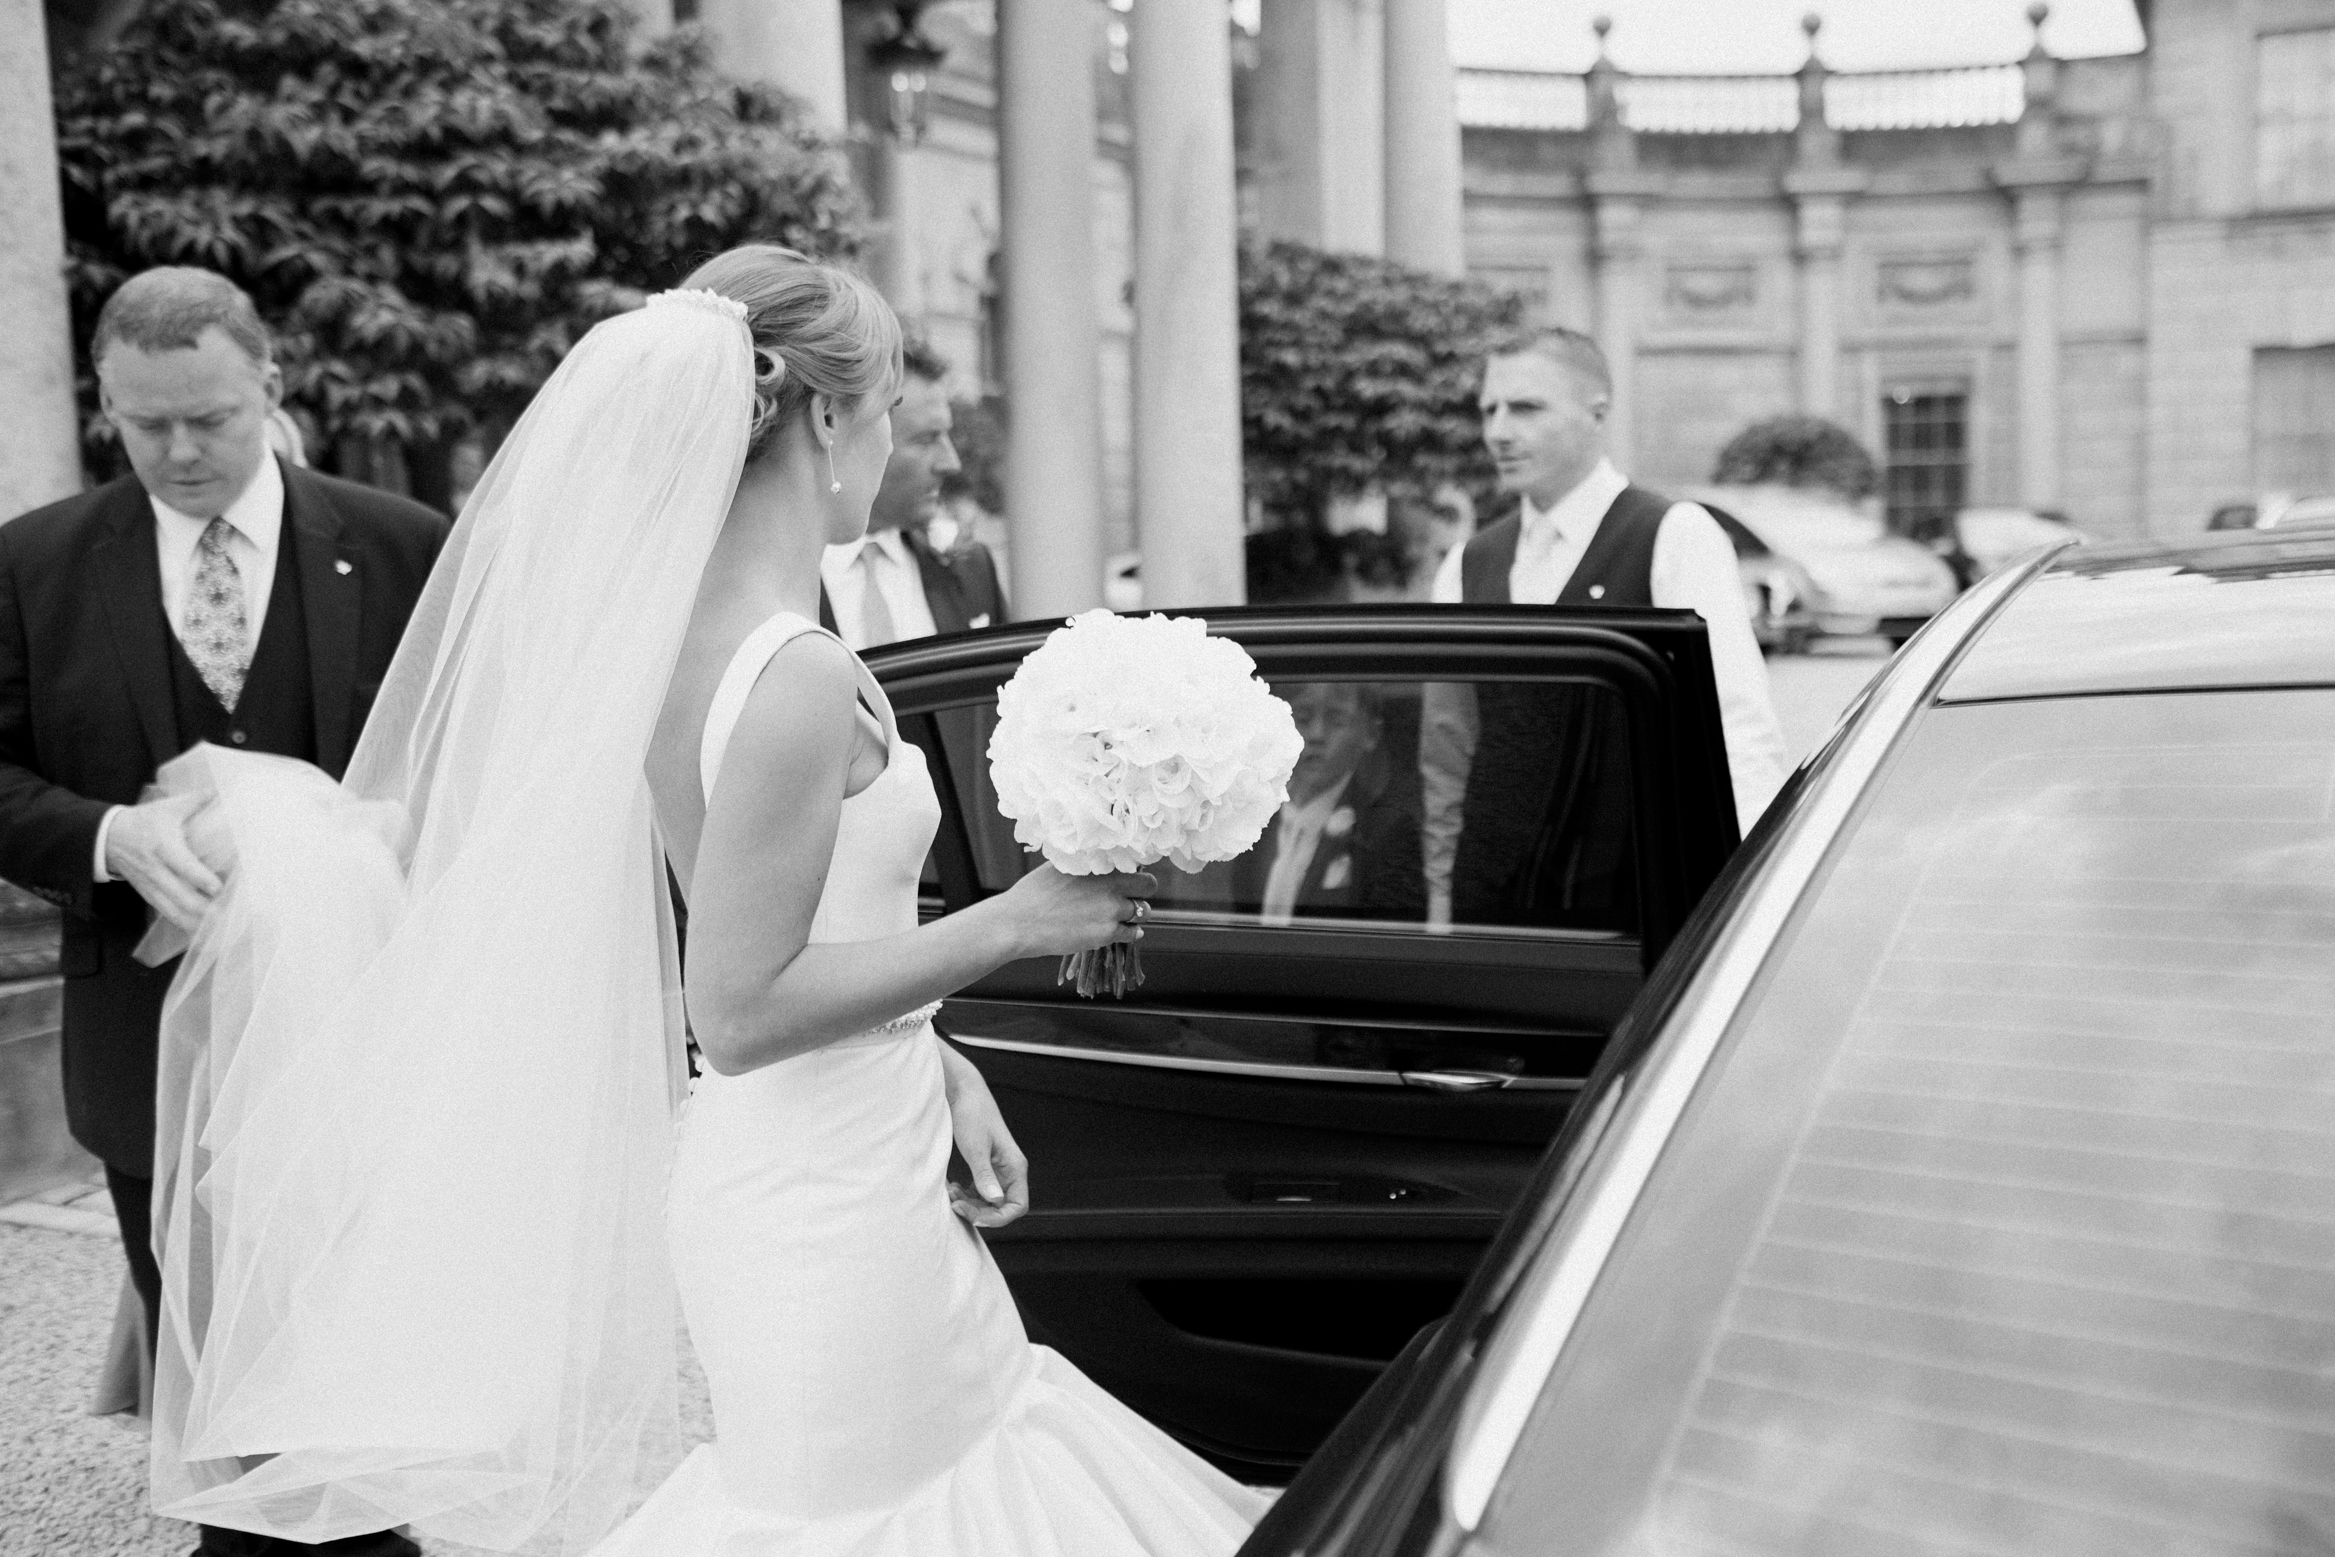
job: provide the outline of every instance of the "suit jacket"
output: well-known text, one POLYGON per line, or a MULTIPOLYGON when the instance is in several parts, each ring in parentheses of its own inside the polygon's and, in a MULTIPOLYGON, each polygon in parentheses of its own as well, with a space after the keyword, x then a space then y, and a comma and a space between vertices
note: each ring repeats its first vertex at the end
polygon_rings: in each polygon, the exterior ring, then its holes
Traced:
MULTIPOLYGON (((1299 917, 1314 916, 1419 921, 1425 918, 1425 891, 1420 834, 1420 801, 1415 762, 1398 766, 1382 746, 1356 769, 1317 846, 1293 903, 1299 917)), ((1278 818, 1250 851, 1230 862, 1230 898, 1246 912, 1261 906, 1278 845, 1278 818)))
MULTIPOLYGON (((1003 624, 1010 616, 991 552, 978 541, 969 541, 946 555, 935 550, 920 530, 904 530, 903 540, 917 563, 921 585, 938 634, 950 634, 1003 624)), ((821 625, 833 632, 838 626, 823 586, 819 605, 821 625)))
POLYGON ((903 537, 916 559, 925 594, 938 633, 947 634, 1002 624, 1010 618, 992 554, 984 544, 970 540, 945 555, 936 551, 921 531, 909 530, 903 537))
MULTIPOLYGON (((114 1167, 143 1177, 150 1172, 158 1017, 172 968, 144 969, 129 956, 149 920, 144 900, 125 883, 93 884, 93 854, 99 822, 111 805, 135 803, 160 766, 180 751, 152 507, 136 478, 127 477, 0 524, 0 875, 65 909, 60 965, 66 977, 62 1038, 68 1122, 76 1139, 114 1167)), ((286 465, 284 522, 298 567, 318 765, 340 776, 449 525, 420 503, 286 465)))

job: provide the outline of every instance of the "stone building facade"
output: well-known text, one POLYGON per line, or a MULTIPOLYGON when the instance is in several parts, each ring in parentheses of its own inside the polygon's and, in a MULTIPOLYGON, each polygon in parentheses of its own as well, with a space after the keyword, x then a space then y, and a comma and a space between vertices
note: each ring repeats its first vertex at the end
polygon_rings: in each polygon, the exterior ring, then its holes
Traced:
MULTIPOLYGON (((1891 512, 1908 525, 1961 505, 2055 508, 2104 537, 2195 531, 2217 507, 2280 491, 2335 490, 2335 0, 2142 0, 2143 53, 2063 62, 2036 48, 2023 60, 1928 71, 1831 73, 1813 32, 1810 63, 1793 77, 1632 77, 1602 63, 1583 76, 1462 69, 1456 83, 1464 205, 1459 261, 1470 274, 1525 293, 1543 318, 1597 334, 1617 364, 1617 445, 1643 480, 1680 487, 1708 480, 1720 446, 1752 419, 1793 410, 1820 412, 1855 431, 1889 468, 1891 512)), ((1266 0, 1233 41, 1242 230, 1453 268, 1389 237, 1397 195, 1438 168, 1415 129, 1389 135, 1386 0, 1266 0)), ((925 27, 949 52, 933 78, 922 142, 893 151, 893 293, 978 383, 999 383, 995 94, 987 7, 941 0, 925 27)), ((1133 428, 1134 145, 1126 77, 1127 9, 1107 8, 1095 59, 1094 222, 1107 547, 1135 546, 1133 428)))
POLYGON ((2335 0, 2155 0, 2141 10, 2149 44, 2141 55, 2060 62, 2037 50, 2015 65, 1880 75, 1831 74, 1813 60, 1796 78, 1629 78, 1601 63, 1585 77, 1463 73, 1468 269, 1531 294, 1543 316, 1599 335, 1625 388, 1616 431, 1638 475, 1658 485, 1705 481, 1726 438, 1758 416, 1805 409, 1854 429, 1888 464, 1892 515, 1907 523, 1959 504, 2055 508, 2103 536, 2198 530, 2216 507, 2274 491, 2335 490, 2335 0))
MULTIPOLYGON (((1236 457, 1190 454, 1141 408, 1141 311, 1155 309, 1154 403, 1198 405, 1223 384, 1230 344, 1225 275, 1191 276, 1194 221, 1214 227, 1231 180, 1241 230, 1478 275, 1529 294, 1544 317, 1598 334, 1616 363, 1618 446, 1642 479, 1677 486, 1704 480, 1723 441, 1756 417, 1803 408, 1841 420, 1886 458, 1901 519, 1959 504, 2054 507, 2102 534, 2178 533, 2260 493, 2335 487, 2335 0, 2137 0, 2148 46, 2118 59, 2026 60, 1878 76, 1825 71, 1819 33, 1797 76, 1693 78, 1451 71, 1438 31, 1442 0, 1257 0, 1220 52, 1184 41, 1141 48, 1144 25, 1212 26, 1222 0, 633 0, 654 26, 699 21, 727 64, 795 90, 846 143, 878 218, 877 279, 959 365, 963 391, 1020 386, 1017 403, 1054 396, 1060 415, 1015 419, 1027 490, 1067 495, 1038 524, 1062 576, 1028 582, 1066 607, 1094 591, 1088 562, 1126 546, 1225 553, 1239 499, 1210 474, 1236 457), (927 71, 887 67, 881 49, 906 12, 943 54, 927 71), (1231 178, 1183 176, 1197 146, 1229 131, 1231 178), (1055 258, 1075 259, 1014 277, 1013 254, 1055 258), (1203 485, 1211 540, 1187 532, 1203 485), (1230 92, 1200 91, 1200 75, 1228 69, 1230 92), (1159 216, 1144 233, 1146 168, 1159 216), (1008 91, 1016 60, 1034 89, 1008 91)), ((14 322, 0 390, 13 425, 39 428, 0 457, 0 492, 21 507, 74 481, 41 34, 113 26, 137 0, 52 0, 8 7, 9 57, 23 65, 0 178, 23 220, 0 243, 0 286, 14 322)))

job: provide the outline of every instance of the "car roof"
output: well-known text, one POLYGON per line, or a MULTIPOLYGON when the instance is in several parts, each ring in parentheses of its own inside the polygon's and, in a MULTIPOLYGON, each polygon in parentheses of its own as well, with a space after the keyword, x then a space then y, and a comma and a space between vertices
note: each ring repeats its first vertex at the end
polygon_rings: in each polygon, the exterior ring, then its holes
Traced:
POLYGON ((1939 700, 1948 703, 2166 690, 2335 684, 2335 533, 2223 532, 2177 543, 2139 543, 2064 549, 2033 577, 1978 634, 1945 682, 1939 700))

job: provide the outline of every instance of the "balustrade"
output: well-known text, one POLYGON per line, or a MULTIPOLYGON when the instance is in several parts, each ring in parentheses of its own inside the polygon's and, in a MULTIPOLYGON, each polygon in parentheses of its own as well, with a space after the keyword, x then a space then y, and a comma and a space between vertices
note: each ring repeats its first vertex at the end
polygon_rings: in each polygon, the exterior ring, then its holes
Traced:
MULTIPOLYGON (((2015 64, 1876 72, 1828 72, 1821 85, 1825 124, 1842 131, 1912 130, 2010 124, 2020 121, 2027 106, 2026 70, 2015 64)), ((1682 76, 1622 74, 1615 83, 1623 124, 1633 132, 1666 134, 1791 133, 1801 125, 1800 85, 1796 75, 1682 76)), ((1589 123, 1589 78, 1583 74, 1470 68, 1456 73, 1460 123, 1469 128, 1581 132, 1589 123)))

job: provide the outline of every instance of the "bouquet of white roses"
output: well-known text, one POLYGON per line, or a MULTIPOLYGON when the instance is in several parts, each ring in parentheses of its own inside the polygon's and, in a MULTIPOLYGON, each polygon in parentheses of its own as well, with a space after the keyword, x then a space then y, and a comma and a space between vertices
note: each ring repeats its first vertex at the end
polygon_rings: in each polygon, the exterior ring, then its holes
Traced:
MULTIPOLYGON (((1132 871, 1163 861, 1189 872, 1252 848, 1287 797, 1287 783, 1304 746, 1289 709, 1256 675, 1254 661, 1237 643, 1208 635, 1204 621, 1194 617, 1121 617, 1099 608, 1074 617, 1030 654, 1000 692, 989 756, 1001 812, 1015 823, 1015 839, 1069 875, 1132 871)), ((1062 972, 1087 996, 1107 983, 1117 995, 1143 977, 1134 946, 1115 944, 1066 959, 1062 972)))

